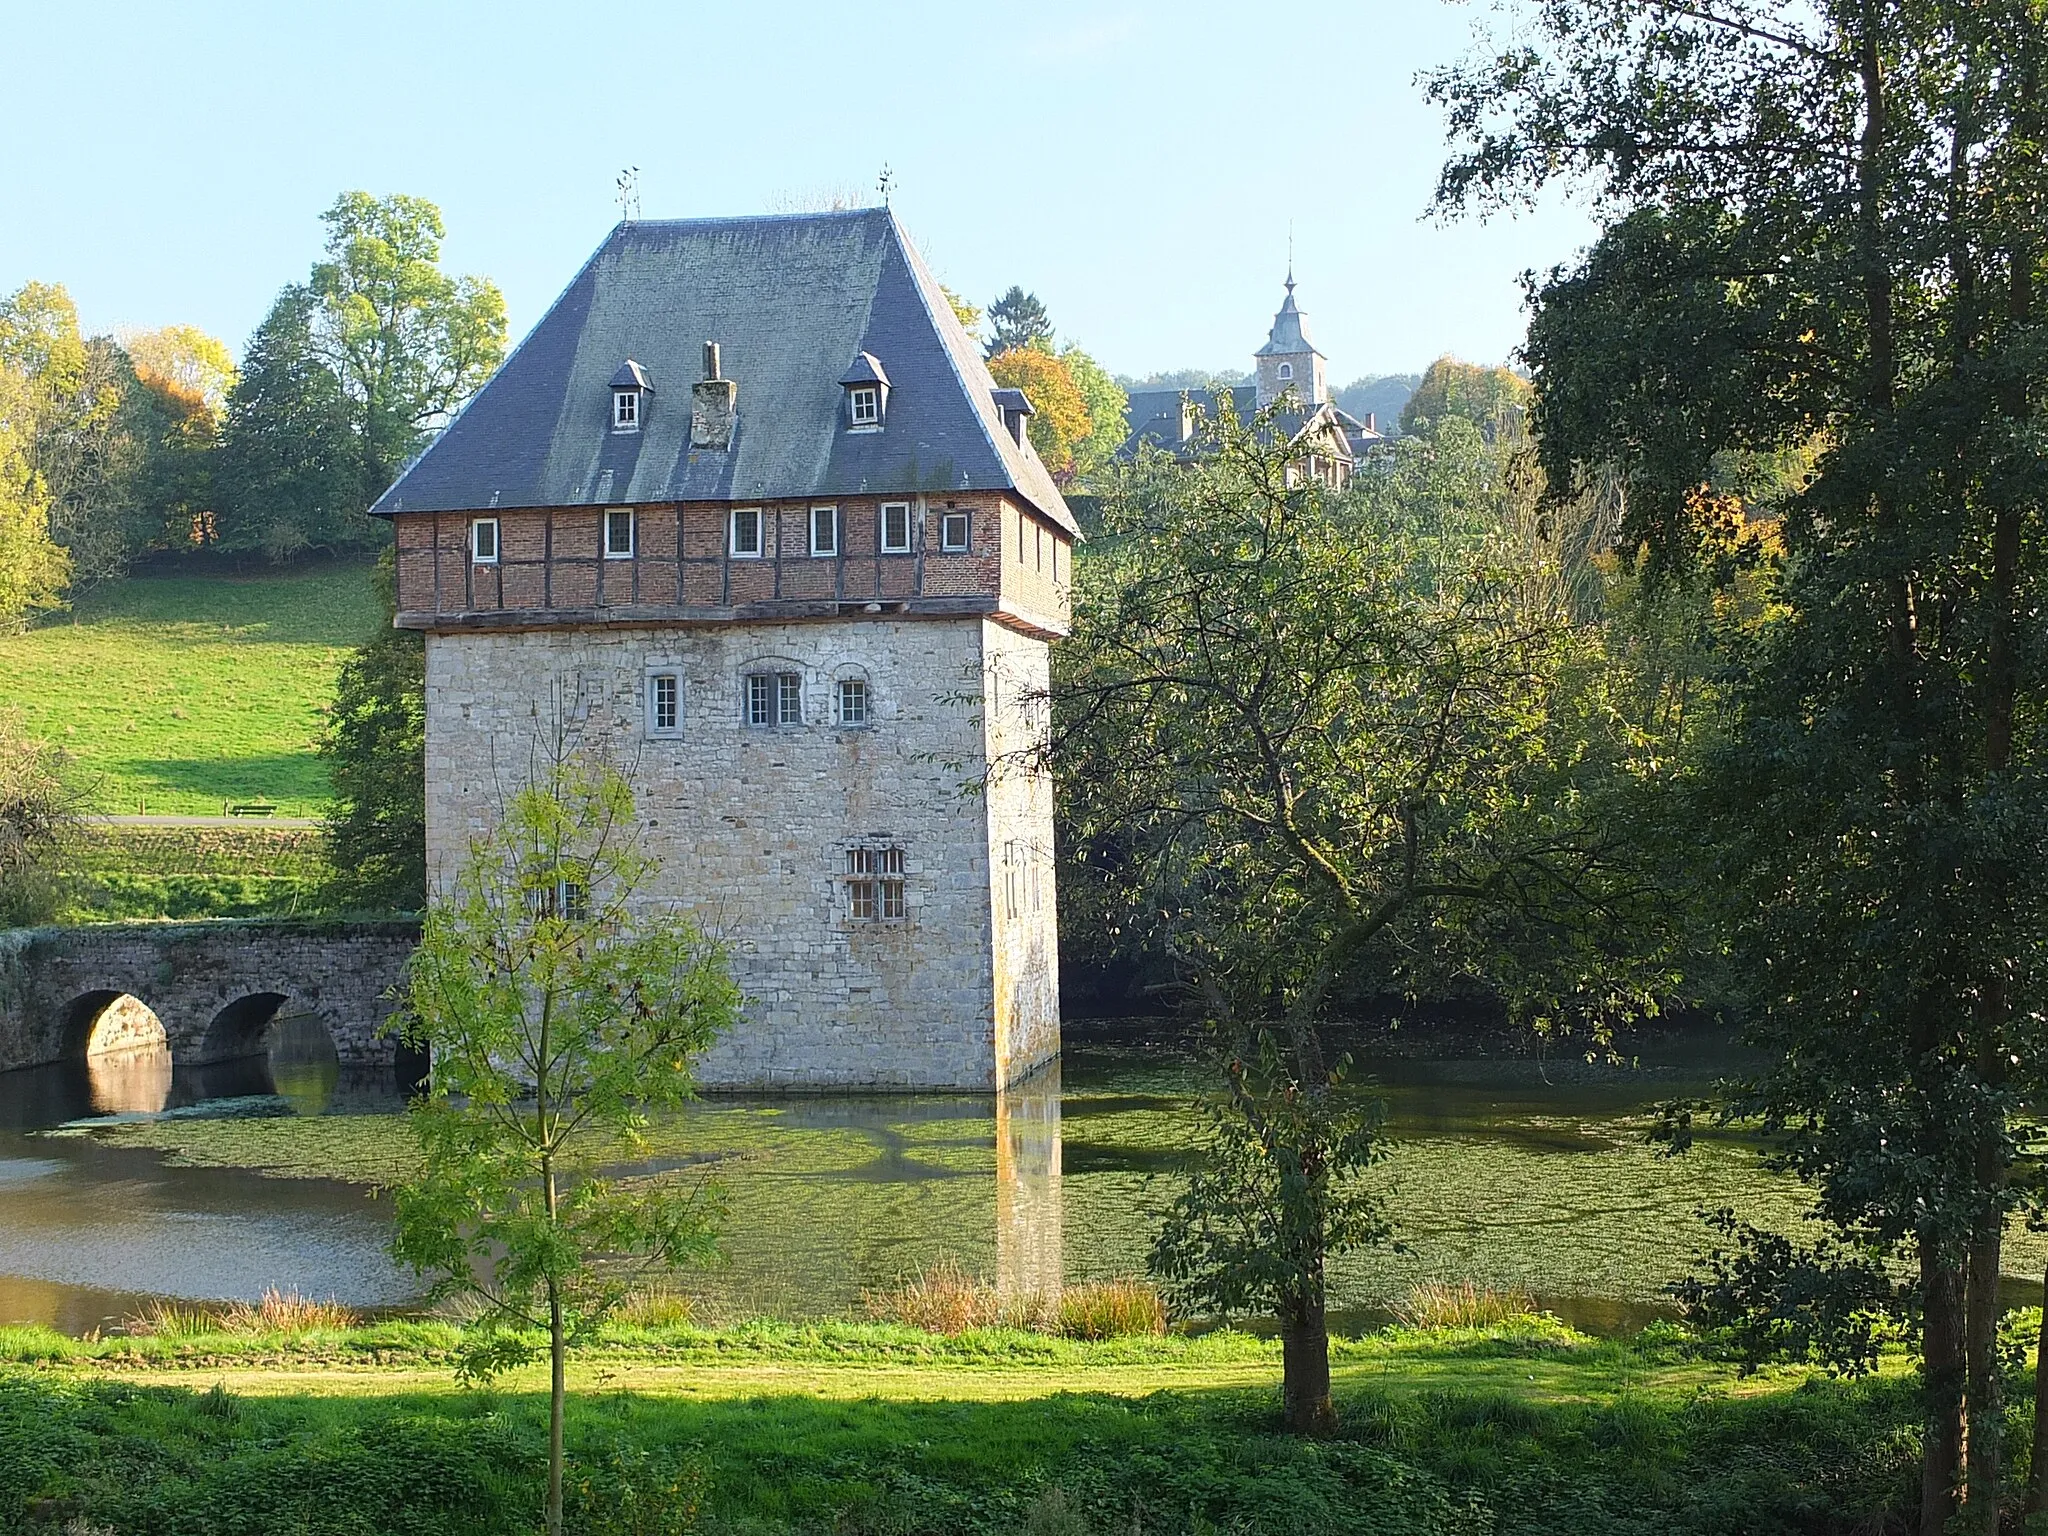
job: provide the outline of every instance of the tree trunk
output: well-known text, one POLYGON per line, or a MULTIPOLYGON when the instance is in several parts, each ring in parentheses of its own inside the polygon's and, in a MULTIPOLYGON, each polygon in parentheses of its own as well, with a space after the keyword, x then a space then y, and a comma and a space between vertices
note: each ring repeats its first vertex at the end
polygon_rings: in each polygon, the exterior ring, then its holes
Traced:
POLYGON ((1919 1257, 1924 1309, 1922 1368, 1925 1417, 1919 1528, 1920 1536, 1943 1536, 1955 1511, 1958 1477, 1961 1470, 1964 1378, 1962 1336, 1963 1278, 1959 1267, 1946 1264, 1935 1247, 1923 1240, 1919 1257))
POLYGON ((564 1322, 558 1285, 551 1279, 548 1286, 550 1326, 551 1378, 546 1525, 548 1536, 561 1536, 564 1516, 564 1452, 565 1366, 566 1356, 564 1322))
POLYGON ((2029 1485, 2024 1507, 2027 1514, 2036 1514, 2048 1509, 2048 1270, 2044 1270, 2042 1290, 2042 1319, 2037 1337, 2034 1386, 2034 1410, 2029 1471, 2029 1485))
POLYGON ((1985 1536, 1998 1536, 2003 1472, 2003 1395, 1997 1351, 1998 1302, 2001 1232, 1995 1226, 1973 1243, 1968 1263, 1965 1320, 1966 1385, 1966 1527, 1985 1536))
POLYGON ((1319 1300, 1288 1309, 1282 1316, 1283 1368, 1283 1397, 1287 1427, 1294 1433, 1313 1436, 1327 1435, 1336 1428, 1336 1416, 1331 1396, 1327 1323, 1324 1303, 1319 1300))

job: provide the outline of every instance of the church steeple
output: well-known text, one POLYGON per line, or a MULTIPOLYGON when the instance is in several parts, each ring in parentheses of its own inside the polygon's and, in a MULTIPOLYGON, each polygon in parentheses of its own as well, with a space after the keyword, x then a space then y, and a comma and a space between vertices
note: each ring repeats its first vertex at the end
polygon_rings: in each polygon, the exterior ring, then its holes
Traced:
POLYGON ((1305 319, 1294 298, 1295 282, 1290 251, 1283 303, 1277 312, 1266 343, 1255 352, 1257 406, 1264 408, 1291 388, 1301 407, 1312 410, 1327 401, 1323 356, 1314 346, 1307 334, 1305 319))

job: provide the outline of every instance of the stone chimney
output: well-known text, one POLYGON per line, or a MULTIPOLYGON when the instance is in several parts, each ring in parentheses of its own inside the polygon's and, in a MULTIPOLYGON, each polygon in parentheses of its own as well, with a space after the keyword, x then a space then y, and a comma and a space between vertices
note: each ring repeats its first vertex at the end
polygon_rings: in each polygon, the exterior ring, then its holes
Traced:
POLYGON ((735 424, 737 384, 722 377, 719 343, 708 340, 704 345, 704 378, 693 386, 693 403, 691 425, 691 448, 724 450, 729 448, 735 424))

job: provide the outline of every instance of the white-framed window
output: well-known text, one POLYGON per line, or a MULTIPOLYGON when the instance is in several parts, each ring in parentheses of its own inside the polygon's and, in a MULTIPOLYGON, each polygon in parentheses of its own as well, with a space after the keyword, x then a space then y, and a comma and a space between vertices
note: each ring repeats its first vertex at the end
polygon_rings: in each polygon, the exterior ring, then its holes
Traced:
POLYGON ((480 564, 498 563, 500 551, 500 528, 498 518, 479 518, 471 522, 471 551, 473 562, 480 564))
POLYGON ((770 728, 796 726, 802 723, 802 675, 795 672, 760 672, 747 674, 745 681, 744 703, 745 719, 749 726, 770 728))
POLYGON ((909 553, 912 547, 911 505, 906 502, 885 502, 880 505, 880 548, 883 553, 909 553))
POLYGON ((856 385, 849 390, 849 414, 850 424, 855 427, 871 427, 880 425, 880 393, 878 385, 856 385))
POLYGON ((529 913, 538 918, 557 918, 571 922, 581 921, 589 915, 588 892, 584 885, 572 879, 561 879, 527 891, 526 900, 529 913))
POLYGON ((634 556, 635 516, 631 510, 607 510, 604 515, 604 558, 609 559, 630 559, 634 556))
POLYGON ((1284 382, 1293 380, 1293 371, 1291 363, 1282 362, 1278 364, 1277 375, 1279 380, 1284 382))
POLYGON ((682 722, 682 695, 680 674, 673 672, 654 672, 647 676, 647 729, 651 736, 674 736, 680 734, 682 722))
POLYGON ((613 430, 623 432, 638 431, 640 426, 640 393, 637 389, 623 388, 614 390, 613 430))
POLYGON ((868 684, 863 678, 842 678, 837 682, 835 690, 835 712, 838 724, 847 727, 861 727, 871 723, 871 699, 868 684))
POLYGON ((970 546, 970 514, 965 511, 953 510, 945 513, 941 520, 941 548, 943 552, 966 552, 970 546))
POLYGON ((761 558, 764 550, 764 534, 763 515, 760 508, 734 508, 730 515, 729 550, 734 558, 761 558))
POLYGON ((815 506, 810 509, 810 554, 814 557, 836 556, 839 552, 839 514, 837 506, 815 506))
POLYGON ((902 920, 907 917, 904 850, 893 846, 865 846, 848 848, 846 865, 849 917, 857 922, 902 920))

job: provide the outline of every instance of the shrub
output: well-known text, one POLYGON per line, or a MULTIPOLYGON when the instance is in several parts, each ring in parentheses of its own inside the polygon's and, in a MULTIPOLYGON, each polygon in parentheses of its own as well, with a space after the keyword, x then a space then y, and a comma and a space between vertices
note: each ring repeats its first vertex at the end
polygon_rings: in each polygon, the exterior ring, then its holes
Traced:
POLYGON ((956 1260, 946 1257, 888 1290, 863 1292, 863 1308, 873 1320, 896 1322, 931 1333, 953 1335, 977 1329, 1005 1326, 1028 1328, 1039 1322, 1041 1309, 1037 1295, 1004 1300, 995 1287, 965 1270, 956 1260))
POLYGON ((1164 1333, 1167 1309, 1157 1290, 1145 1282, 1129 1279, 1082 1283, 1051 1293, 1001 1294, 997 1288, 948 1257, 888 1290, 863 1292, 864 1311, 872 1320, 891 1321, 932 1333, 953 1335, 977 1329, 1004 1327, 1088 1340, 1164 1333))
POLYGON ((565 1494, 564 1527, 577 1536, 679 1536, 698 1529, 708 1480, 702 1454, 694 1450, 679 1458, 620 1445, 590 1462, 580 1458, 569 1470, 565 1494))
POLYGON ((1397 1318, 1408 1327, 1422 1329, 1482 1328, 1534 1314, 1534 1301, 1521 1290, 1496 1291, 1468 1280, 1460 1282, 1425 1281, 1412 1286, 1405 1300, 1392 1308, 1397 1318))
POLYGON ((687 1327, 694 1319, 694 1300, 690 1296, 665 1287, 655 1287, 631 1293, 610 1315, 616 1322, 625 1326, 650 1329, 687 1327))
POLYGON ((1160 1335, 1166 1331, 1167 1311, 1158 1289, 1147 1283, 1130 1278, 1068 1286, 1060 1293, 1056 1306, 1058 1332, 1065 1336, 1089 1341, 1140 1335, 1160 1335))
POLYGON ((354 1326, 361 1320, 355 1312, 333 1300, 317 1301, 302 1297, 296 1290, 281 1291, 273 1287, 257 1303, 235 1302, 217 1310, 157 1299, 123 1321, 123 1330, 130 1335, 179 1338, 216 1334, 254 1335, 342 1329, 354 1326))

